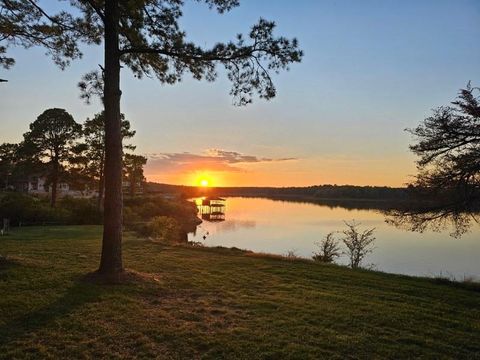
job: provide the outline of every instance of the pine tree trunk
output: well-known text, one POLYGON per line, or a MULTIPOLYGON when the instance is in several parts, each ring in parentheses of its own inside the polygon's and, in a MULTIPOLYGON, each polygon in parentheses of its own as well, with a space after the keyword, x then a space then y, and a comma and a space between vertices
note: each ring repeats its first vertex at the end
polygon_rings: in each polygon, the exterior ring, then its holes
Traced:
POLYGON ((99 210, 101 211, 103 207, 103 201, 105 184, 104 171, 104 162, 102 159, 100 166, 101 167, 100 172, 98 190, 98 201, 97 205, 99 210))
POLYGON ((105 189, 104 212, 104 228, 101 260, 99 272, 115 282, 123 271, 122 252, 122 145, 120 110, 120 68, 119 35, 118 31, 119 23, 119 13, 118 0, 105 0, 105 67, 104 94, 105 116, 105 189))

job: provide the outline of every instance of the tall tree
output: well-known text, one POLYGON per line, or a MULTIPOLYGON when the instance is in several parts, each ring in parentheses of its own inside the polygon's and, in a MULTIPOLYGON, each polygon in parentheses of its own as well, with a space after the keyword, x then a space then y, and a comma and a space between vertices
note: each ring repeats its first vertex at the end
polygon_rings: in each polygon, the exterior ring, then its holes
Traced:
POLYGON ((143 167, 147 162, 147 158, 143 156, 134 154, 125 154, 124 159, 124 165, 125 177, 129 184, 129 192, 131 196, 134 196, 137 190, 137 185, 143 183, 145 179, 144 174, 143 167))
POLYGON ((65 164, 72 157, 72 149, 75 140, 81 136, 81 125, 75 122, 72 116, 63 109, 53 108, 44 111, 34 122, 30 124, 30 131, 24 134, 24 146, 27 147, 38 160, 49 164, 48 179, 51 186, 51 206, 54 207, 56 203, 57 193, 57 187, 61 173, 65 164))
MULTIPOLYGON (((232 84, 231 93, 240 105, 250 104, 253 93, 257 93, 262 98, 269 99, 275 96, 276 91, 269 73, 286 69, 292 63, 301 61, 302 53, 298 48, 297 41, 274 36, 275 23, 262 19, 252 27, 247 37, 238 35, 234 41, 216 44, 211 49, 206 49, 186 40, 186 34, 179 26, 184 0, 71 0, 70 5, 76 9, 66 8, 51 15, 34 0, 0 0, 2 7, 2 35, 5 45, 0 50, 0 63, 9 67, 13 60, 5 55, 8 46, 19 45, 25 47, 36 45, 44 46, 55 62, 64 68, 71 60, 81 57, 80 43, 104 43, 104 65, 101 73, 93 72, 87 75, 80 85, 86 99, 102 90, 106 121, 105 191, 104 229, 100 273, 113 280, 119 277, 123 270, 121 243, 122 237, 122 144, 120 110, 120 72, 122 65, 128 68, 138 77, 155 75, 162 83, 172 84, 178 82, 186 72, 190 72, 195 79, 213 81, 217 78, 216 64, 223 65, 232 84)), ((211 8, 223 13, 239 5, 239 0, 202 0, 211 8)))
POLYGON ((409 130, 416 139, 416 143, 409 147, 419 158, 417 163, 419 171, 415 185, 420 188, 432 190, 437 195, 445 195, 450 201, 468 203, 478 199, 480 184, 480 99, 478 95, 480 89, 468 85, 465 89, 461 89, 457 99, 449 106, 440 107, 434 110, 433 115, 427 118, 416 128, 409 130))
POLYGON ((10 143, 4 143, 0 145, 0 178, 1 183, 0 188, 8 189, 11 184, 11 178, 14 172, 16 163, 18 162, 18 151, 19 145, 10 143))
MULTIPOLYGON (((92 119, 87 119, 83 126, 83 131, 85 146, 82 156, 87 159, 86 166, 86 171, 88 175, 98 181, 98 207, 101 208, 103 200, 104 188, 105 181, 104 180, 105 148, 105 119, 104 112, 96 114, 92 119)), ((121 127, 122 139, 132 138, 135 134, 135 130, 131 130, 130 122, 125 119, 125 115, 121 113, 121 127)), ((134 150, 135 146, 123 144, 124 149, 134 150)))
POLYGON ((407 130, 415 137, 415 143, 409 147, 419 158, 417 162, 418 174, 415 180, 409 187, 413 201, 407 203, 400 209, 392 210, 387 213, 389 217, 387 221, 397 226, 421 232, 429 228, 435 230, 452 228, 451 236, 459 237, 470 229, 472 221, 479 222, 475 215, 480 210, 480 104, 479 89, 468 84, 465 89, 461 89, 456 100, 451 105, 439 107, 416 128, 407 130))

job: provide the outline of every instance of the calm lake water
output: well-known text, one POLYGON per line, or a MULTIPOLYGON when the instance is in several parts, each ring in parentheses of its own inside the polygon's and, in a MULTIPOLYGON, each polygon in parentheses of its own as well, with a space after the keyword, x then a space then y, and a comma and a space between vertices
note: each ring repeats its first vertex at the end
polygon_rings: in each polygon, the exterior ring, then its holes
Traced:
MULTIPOLYGON (((365 264, 373 264, 376 269, 387 272, 423 276, 436 276, 440 275, 454 277, 459 280, 470 277, 480 280, 480 229, 477 224, 472 227, 471 231, 460 238, 450 237, 448 231, 417 233, 399 229, 385 223, 385 218, 379 210, 351 210, 339 207, 332 208, 324 205, 268 200, 270 199, 226 197, 226 203, 224 220, 209 221, 205 220, 197 229, 196 234, 189 234, 189 241, 199 241, 208 246, 216 246, 235 247, 264 253, 285 254, 292 249, 301 257, 311 257, 316 248, 315 243, 329 232, 345 229, 344 220, 349 221, 353 219, 361 223, 360 229, 375 227, 375 251, 366 259, 365 264)), ((342 257, 337 262, 346 264, 346 258, 342 257)))

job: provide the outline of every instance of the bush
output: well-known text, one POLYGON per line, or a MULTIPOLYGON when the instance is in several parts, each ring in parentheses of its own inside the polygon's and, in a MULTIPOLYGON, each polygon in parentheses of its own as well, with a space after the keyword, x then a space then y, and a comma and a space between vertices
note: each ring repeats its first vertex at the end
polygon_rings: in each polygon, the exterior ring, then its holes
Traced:
POLYGON ((288 250, 286 254, 284 256, 285 259, 290 260, 297 260, 302 258, 297 254, 297 250, 295 249, 290 249, 292 250, 288 250))
POLYGON ((70 224, 80 225, 95 224, 101 224, 103 215, 99 210, 97 204, 96 200, 92 199, 84 199, 78 198, 66 197, 59 200, 57 206, 61 208, 69 213, 67 221, 70 224))
POLYGON ((315 244, 319 247, 319 251, 312 256, 313 260, 328 263, 332 263, 336 258, 340 256, 341 253, 338 240, 334 236, 335 232, 331 232, 324 237, 320 242, 315 244))
POLYGON ((134 225, 143 221, 139 214, 134 211, 135 210, 130 207, 126 206, 123 209, 123 224, 128 228, 133 228, 134 225))
POLYGON ((139 234, 143 236, 152 238, 159 241, 171 243, 180 242, 182 238, 182 231, 180 224, 174 219, 170 217, 164 216, 157 216, 147 223, 143 224, 137 225, 135 229, 139 234))
POLYGON ((149 220, 157 216, 169 216, 177 219, 182 218, 188 218, 197 213, 197 207, 191 202, 184 200, 176 199, 178 200, 167 200, 159 196, 142 196, 144 197, 128 198, 124 199, 124 207, 131 210, 130 214, 136 214, 141 220, 149 220))
POLYGON ((347 250, 343 253, 348 256, 350 261, 350 268, 356 268, 360 267, 362 262, 367 255, 373 252, 374 247, 373 246, 375 239, 373 235, 375 228, 368 229, 360 233, 358 229, 359 223, 352 221, 351 223, 345 222, 348 228, 347 230, 343 231, 344 237, 342 240, 347 250))
MULTIPOLYGON (((142 236, 151 237, 164 241, 187 241, 187 232, 194 231, 200 221, 197 217, 197 207, 192 203, 182 199, 168 200, 158 196, 142 196, 144 197, 127 198, 124 202, 123 217, 126 228, 137 232, 142 236)), ((102 223, 103 214, 98 208, 97 199, 89 199, 66 197, 59 199, 55 208, 50 207, 48 199, 43 197, 37 197, 22 193, 11 192, 0 193, 0 223, 3 218, 10 219, 11 226, 52 224, 65 225, 94 225, 102 223)))
POLYGON ((140 236, 151 236, 149 228, 153 225, 144 223, 150 222, 157 217, 168 217, 174 219, 181 229, 181 233, 179 237, 185 239, 186 232, 193 232, 200 221, 197 217, 197 209, 194 203, 182 199, 168 200, 160 196, 141 196, 143 197, 127 198, 124 201, 124 223, 127 228, 137 232, 140 236))
POLYGON ((56 208, 51 208, 48 202, 44 199, 37 198, 20 193, 9 193, 0 198, 0 218, 9 218, 12 226, 23 224, 33 224, 54 223, 59 224, 67 222, 70 216, 70 213, 64 209, 56 208))

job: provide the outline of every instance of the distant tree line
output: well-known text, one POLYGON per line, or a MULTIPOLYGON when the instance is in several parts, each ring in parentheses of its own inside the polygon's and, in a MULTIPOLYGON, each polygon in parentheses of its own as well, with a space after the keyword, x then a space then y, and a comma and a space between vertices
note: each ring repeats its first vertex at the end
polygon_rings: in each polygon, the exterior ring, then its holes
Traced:
MULTIPOLYGON (((23 135, 23 141, 19 143, 4 143, 0 145, 0 190, 20 190, 17 185, 29 179, 30 176, 42 176, 46 178, 45 186, 50 190, 50 207, 55 207, 57 200, 57 190, 59 182, 67 182, 74 188, 89 188, 98 192, 97 208, 101 209, 105 184, 104 178, 105 150, 105 117, 103 112, 97 114, 91 119, 87 119, 83 125, 76 122, 71 114, 64 109, 52 108, 44 111, 29 127, 29 131, 23 135)), ((143 184, 145 180, 143 172, 143 168, 148 160, 143 156, 134 154, 135 146, 128 144, 123 146, 123 169, 124 179, 129 185, 129 191, 132 196, 136 193, 138 184, 143 184)), ((131 129, 130 122, 121 114, 123 139, 130 139, 135 135, 135 131, 131 129)))
POLYGON ((336 185, 314 185, 316 186, 300 187, 263 188, 225 188, 220 191, 226 195, 231 193, 236 195, 259 194, 265 194, 268 196, 286 196, 309 197, 320 199, 333 199, 337 198, 346 199, 400 199, 406 197, 406 190, 401 188, 382 187, 370 186, 336 185))
POLYGON ((223 187, 204 189, 192 186, 182 186, 152 183, 148 183, 148 188, 150 192, 170 193, 181 194, 185 197, 191 197, 207 195, 214 196, 236 196, 255 197, 282 198, 296 200, 334 199, 373 200, 407 200, 410 192, 408 188, 400 188, 369 186, 339 185, 319 185, 304 187, 223 187))

